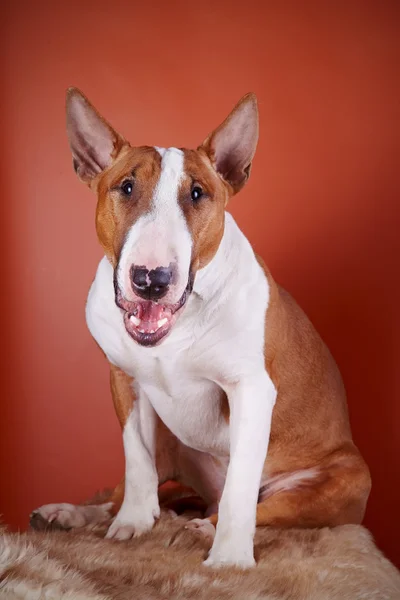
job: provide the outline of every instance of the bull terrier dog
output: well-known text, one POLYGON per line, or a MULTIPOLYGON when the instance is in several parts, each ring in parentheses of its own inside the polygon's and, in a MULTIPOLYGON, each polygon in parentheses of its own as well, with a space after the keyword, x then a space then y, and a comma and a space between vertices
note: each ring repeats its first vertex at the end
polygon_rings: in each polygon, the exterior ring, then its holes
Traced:
POLYGON ((246 94, 221 125, 214 130, 196 150, 145 146, 135 147, 113 129, 77 88, 67 91, 67 129, 76 175, 97 195, 96 230, 104 253, 88 296, 86 311, 88 328, 105 355, 111 369, 111 389, 116 413, 122 428, 126 467, 125 476, 106 504, 87 506, 56 504, 43 506, 32 513, 32 525, 38 518, 68 528, 102 522, 114 515, 106 537, 123 540, 150 530, 160 513, 158 487, 171 479, 193 489, 209 506, 204 518, 187 523, 214 541, 205 564, 214 566, 235 565, 244 568, 254 565, 254 536, 256 526, 293 527, 319 527, 361 522, 370 490, 370 472, 352 440, 344 387, 333 357, 300 307, 274 280, 226 208, 230 197, 239 192, 248 180, 258 139, 258 112, 255 94, 246 94))

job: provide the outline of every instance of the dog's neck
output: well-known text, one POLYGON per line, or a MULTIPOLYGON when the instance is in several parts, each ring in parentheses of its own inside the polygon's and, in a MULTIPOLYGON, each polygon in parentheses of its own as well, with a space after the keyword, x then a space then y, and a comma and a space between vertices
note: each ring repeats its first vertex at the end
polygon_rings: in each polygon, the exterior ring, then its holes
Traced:
POLYGON ((254 257, 254 253, 247 239, 239 228, 231 214, 226 212, 225 217, 224 233, 221 242, 215 255, 208 265, 199 271, 196 276, 193 290, 194 294, 200 297, 206 304, 210 301, 215 302, 216 297, 223 297, 226 299, 231 290, 235 289, 237 281, 244 269, 249 269, 249 258, 254 257))

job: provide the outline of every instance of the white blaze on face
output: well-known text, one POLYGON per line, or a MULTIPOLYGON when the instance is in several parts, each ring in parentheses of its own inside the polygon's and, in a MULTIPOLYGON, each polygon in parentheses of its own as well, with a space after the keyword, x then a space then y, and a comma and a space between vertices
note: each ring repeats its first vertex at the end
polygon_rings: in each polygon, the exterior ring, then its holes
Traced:
POLYGON ((162 158, 160 178, 155 188, 150 210, 136 221, 128 232, 121 254, 118 270, 118 284, 125 298, 131 301, 134 297, 130 280, 130 271, 132 264, 150 270, 160 267, 168 267, 174 265, 174 279, 167 294, 163 299, 163 303, 175 303, 180 299, 187 285, 191 255, 192 241, 185 218, 178 202, 178 195, 181 182, 183 178, 184 155, 182 151, 175 148, 164 149, 156 148, 162 158))

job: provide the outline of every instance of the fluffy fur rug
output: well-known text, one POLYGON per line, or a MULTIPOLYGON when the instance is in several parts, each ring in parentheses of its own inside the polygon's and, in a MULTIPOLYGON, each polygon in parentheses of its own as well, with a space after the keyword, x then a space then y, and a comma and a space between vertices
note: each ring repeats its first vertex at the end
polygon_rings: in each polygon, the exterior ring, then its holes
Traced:
POLYGON ((102 539, 104 532, 100 530, 72 532, 52 531, 15 534, 2 530, 0 536, 0 598, 10 600, 165 600, 169 599, 230 600, 398 600, 400 596, 400 574, 375 546, 369 533, 361 526, 344 526, 331 530, 275 530, 267 528, 257 530, 256 543, 257 568, 246 572, 233 569, 213 571, 201 564, 208 550, 206 541, 184 528, 186 518, 164 514, 151 533, 125 543, 102 539))

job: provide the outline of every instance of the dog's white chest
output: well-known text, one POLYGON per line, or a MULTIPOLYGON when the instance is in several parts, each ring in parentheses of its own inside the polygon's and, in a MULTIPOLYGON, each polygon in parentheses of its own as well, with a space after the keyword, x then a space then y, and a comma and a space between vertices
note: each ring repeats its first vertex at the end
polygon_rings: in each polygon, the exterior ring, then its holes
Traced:
POLYGON ((92 334, 111 362, 134 378, 138 393, 144 393, 163 422, 178 439, 191 448, 221 456, 229 454, 229 434, 227 422, 221 411, 222 389, 210 379, 211 366, 215 365, 215 360, 207 348, 210 342, 206 340, 205 344, 191 344, 191 337, 196 328, 196 318, 190 311, 196 312, 196 304, 190 308, 181 320, 188 323, 188 327, 181 327, 172 333, 166 342, 155 348, 144 348, 137 345, 126 332, 120 310, 115 304, 112 285, 105 285, 103 278, 111 268, 105 261, 100 264, 97 276, 89 295, 87 310, 87 323, 92 334))
POLYGON ((216 384, 204 378, 188 361, 183 352, 181 357, 160 358, 160 357, 145 359, 141 361, 136 380, 141 391, 146 395, 156 412, 169 429, 187 446, 199 450, 223 455, 228 453, 229 449, 228 425, 221 412, 222 391, 216 384))

